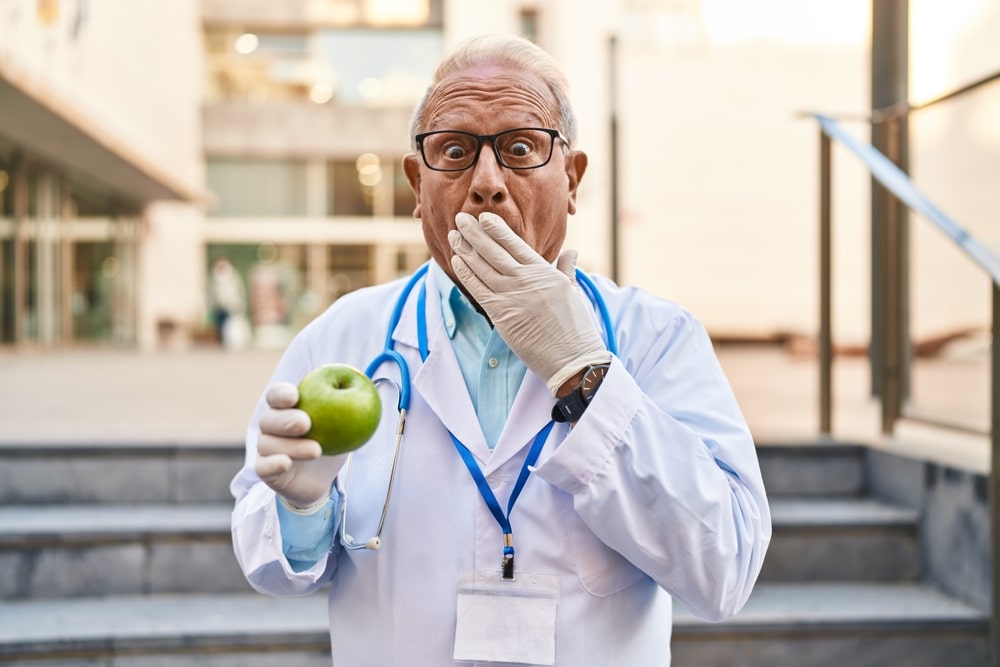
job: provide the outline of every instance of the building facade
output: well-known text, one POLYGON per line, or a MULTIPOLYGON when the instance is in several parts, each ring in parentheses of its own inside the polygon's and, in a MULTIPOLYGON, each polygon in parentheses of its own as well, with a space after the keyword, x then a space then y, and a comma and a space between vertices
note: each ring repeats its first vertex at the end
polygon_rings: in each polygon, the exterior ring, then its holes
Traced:
MULTIPOLYGON (((51 0, 10 0, 0 4, 0 344, 50 346, 70 342, 110 342, 133 345, 150 336, 142 296, 153 279, 144 266, 157 220, 153 202, 168 202, 188 212, 189 226, 170 223, 166 236, 197 240, 198 203, 204 198, 198 105, 200 87, 179 71, 200 68, 201 52, 197 32, 198 8, 195 0, 160 3, 150 0, 110 4, 51 0), (147 35, 133 28, 156 24, 159 30, 147 35)), ((172 302, 155 307, 180 313, 196 309, 195 284, 179 270, 175 283, 189 290, 172 294, 172 302)))
POLYGON ((246 315, 257 345, 280 345, 343 292, 408 273, 427 258, 419 223, 412 217, 414 200, 401 169, 402 156, 408 151, 407 119, 443 49, 442 2, 304 2, 266 3, 237 0, 205 0, 202 12, 206 58, 206 95, 203 108, 206 184, 215 196, 204 227, 209 266, 222 256, 234 263, 247 289, 246 315))
MULTIPOLYGON (((248 0, 204 0, 202 13, 206 50, 206 95, 203 118, 207 186, 217 198, 206 215, 205 240, 209 266, 220 256, 232 260, 243 278, 247 289, 247 314, 256 345, 280 345, 343 292, 409 273, 428 257, 419 222, 413 218, 414 199, 401 168, 402 157, 410 150, 409 118, 441 57, 455 42, 479 31, 471 26, 489 25, 489 31, 512 32, 537 40, 557 54, 560 21, 571 16, 569 3, 549 2, 544 10, 531 4, 511 8, 483 1, 413 0, 395 1, 349 0, 267 3, 248 0)), ((588 32, 604 30, 599 23, 586 25, 588 32)))
MULTIPOLYGON (((776 331, 812 335, 817 327, 817 130, 797 114, 806 110, 862 112, 868 104, 870 0, 766 0, 750 5, 740 0, 525 0, 505 4, 486 0, 146 0, 112 3, 84 0, 4 0, 0 2, 0 346, 111 343, 150 348, 214 340, 210 278, 217 258, 227 258, 241 279, 248 345, 279 346, 339 294, 411 271, 428 256, 400 161, 409 148, 408 118, 441 56, 460 39, 481 32, 517 33, 537 41, 565 67, 579 121, 579 145, 591 157, 566 242, 580 251, 580 265, 687 305, 718 335, 768 336, 776 331), (612 124, 617 132, 617 165, 612 165, 612 124)), ((933 199, 1000 250, 988 211, 995 209, 995 188, 975 187, 996 174, 996 90, 913 123, 913 169, 933 199)), ((1000 67, 1000 47, 991 38, 1000 14, 987 0, 962 0, 960 10, 935 14, 936 0, 911 0, 913 85, 916 97, 931 97, 1000 67)), ((836 337, 848 343, 867 341, 868 176, 847 159, 836 160, 836 337)), ((920 230, 914 236, 916 335, 975 325, 984 319, 986 294, 958 269, 941 273, 921 267, 951 264, 949 250, 920 230)), ((866 126, 852 127, 865 140, 866 126)))

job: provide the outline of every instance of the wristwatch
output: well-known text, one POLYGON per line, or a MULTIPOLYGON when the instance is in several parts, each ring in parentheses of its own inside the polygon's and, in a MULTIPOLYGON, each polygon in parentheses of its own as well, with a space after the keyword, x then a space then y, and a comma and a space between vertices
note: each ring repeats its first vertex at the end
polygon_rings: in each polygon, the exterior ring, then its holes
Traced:
POLYGON ((604 363, 590 366, 585 370, 582 379, 571 392, 556 402, 552 410, 552 420, 559 422, 574 422, 578 421, 589 404, 610 368, 611 363, 604 363))

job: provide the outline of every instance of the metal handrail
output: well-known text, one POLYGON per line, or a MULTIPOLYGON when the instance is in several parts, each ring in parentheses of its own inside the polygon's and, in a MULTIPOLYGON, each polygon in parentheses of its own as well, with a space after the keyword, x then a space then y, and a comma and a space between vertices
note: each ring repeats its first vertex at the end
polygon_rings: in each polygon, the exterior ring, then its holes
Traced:
MULTIPOLYGON (((834 119, 846 121, 864 121, 872 126, 887 125, 889 134, 888 157, 871 146, 864 146, 852 140, 857 154, 865 159, 871 172, 874 162, 885 166, 884 172, 897 183, 909 180, 904 170, 894 168, 905 140, 904 121, 910 114, 962 96, 1000 79, 1000 70, 919 104, 904 101, 874 110, 869 114, 800 114, 807 117, 821 118, 832 127, 836 125, 834 119)), ((820 263, 820 432, 829 434, 832 424, 832 333, 830 325, 830 196, 830 148, 827 135, 821 131, 821 208, 820 233, 822 237, 820 263)), ((891 432, 894 424, 903 414, 903 393, 910 366, 898 350, 906 331, 896 325, 905 314, 898 285, 890 281, 885 296, 887 313, 884 338, 889 347, 880 367, 882 381, 881 398, 883 432, 891 432)), ((920 201, 918 208, 910 207, 927 216, 993 277, 994 286, 997 282, 995 264, 983 246, 947 218, 909 182, 906 190, 916 193, 920 201), (972 242, 970 248, 961 247, 969 238, 972 242)), ((899 258, 892 253, 882 259, 886 264, 886 274, 894 275, 900 271, 899 258)), ((907 418, 935 423, 939 420, 907 410, 907 418)), ((905 233, 889 222, 885 234, 896 235, 905 233)), ((894 208, 898 199, 889 197, 889 206, 894 208)), ((876 178, 889 192, 893 191, 888 184, 876 178)), ((951 428, 964 428, 955 424, 942 424, 951 428)))
POLYGON ((871 114, 871 122, 876 124, 894 121, 902 118, 915 111, 922 110, 936 105, 942 102, 964 95, 992 82, 1000 79, 1000 70, 989 75, 922 103, 914 105, 907 101, 876 110, 871 114))
POLYGON ((830 117, 822 114, 813 114, 825 135, 840 142, 859 158, 867 167, 872 176, 912 210, 921 214, 950 239, 976 264, 993 278, 994 283, 1000 283, 1000 258, 969 232, 956 223, 922 193, 905 172, 875 147, 856 140, 830 117))
MULTIPOLYGON (((903 101, 874 110, 869 114, 853 113, 830 113, 826 116, 837 120, 860 122, 875 125, 884 124, 900 120, 914 112, 926 109, 946 101, 959 97, 1000 79, 1000 71, 997 71, 939 96, 918 104, 913 104, 908 101, 903 101)), ((809 117, 813 114, 803 114, 809 117)))
MULTIPOLYGON (((989 480, 990 495, 992 604, 990 630, 991 665, 1000 667, 1000 257, 946 215, 917 188, 907 174, 885 155, 872 146, 858 141, 829 116, 812 114, 820 127, 820 266, 820 431, 825 434, 832 433, 832 362, 833 358, 831 300, 832 141, 837 140, 860 159, 873 177, 902 203, 928 220, 960 249, 962 253, 990 277, 992 293, 990 375, 990 428, 991 468, 989 480)), ((900 303, 888 303, 887 307, 895 309, 893 314, 899 316, 900 303)), ((936 100, 942 101, 973 88, 966 88, 936 100)), ((883 395, 881 399, 883 403, 890 399, 883 395)), ((885 411, 883 406, 883 415, 896 413, 885 411)), ((999 74, 988 80, 1000 79, 999 74)))

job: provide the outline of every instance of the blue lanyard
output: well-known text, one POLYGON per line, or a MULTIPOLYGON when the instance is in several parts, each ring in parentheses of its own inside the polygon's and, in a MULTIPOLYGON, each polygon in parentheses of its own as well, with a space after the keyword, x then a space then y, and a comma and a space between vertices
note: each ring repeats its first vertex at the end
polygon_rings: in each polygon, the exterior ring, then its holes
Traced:
POLYGON ((470 450, 449 431, 449 435, 463 461, 468 469, 489 509, 500 526, 503 534, 502 578, 506 580, 514 580, 514 556, 513 535, 509 518, 515 503, 542 449, 555 422, 550 420, 535 437, 508 501, 506 516, 470 450))
MULTIPOLYGON (((449 430, 448 434, 465 464, 488 508, 500 526, 503 536, 502 578, 506 580, 514 580, 514 556, 513 535, 509 518, 515 503, 531 472, 530 468, 535 464, 555 423, 550 420, 535 437, 515 484, 508 501, 506 515, 470 450, 449 430)), ((417 306, 417 323, 418 345, 422 361, 426 361, 429 351, 427 337, 426 312, 426 280, 418 293, 417 306)))

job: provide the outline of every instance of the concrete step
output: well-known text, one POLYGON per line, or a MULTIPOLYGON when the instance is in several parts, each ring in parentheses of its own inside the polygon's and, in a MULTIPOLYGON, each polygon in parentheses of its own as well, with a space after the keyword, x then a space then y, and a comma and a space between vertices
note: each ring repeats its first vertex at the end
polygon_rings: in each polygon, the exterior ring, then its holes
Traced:
POLYGON ((840 496, 859 496, 866 492, 865 475, 865 450, 863 446, 821 440, 813 443, 767 443, 758 445, 757 450, 763 478, 769 498, 815 496, 823 497, 840 496))
MULTIPOLYGON (((0 504, 56 503, 193 502, 229 500, 228 483, 243 463, 244 451, 241 443, 226 445, 182 445, 165 443, 136 445, 24 445, 0 444, 0 504)), ((864 447, 819 441, 815 443, 764 444, 758 447, 758 454, 769 497, 808 496, 859 496, 865 491, 864 447)))
POLYGON ((250 591, 233 555, 229 524, 232 502, 218 503, 167 505, 141 504, 124 506, 119 505, 13 506, 0 507, 0 598, 10 599, 193 592, 216 593, 250 591))
POLYGON ((760 575, 763 581, 882 581, 915 580, 921 575, 921 553, 919 537, 919 513, 915 510, 894 505, 870 498, 784 498, 779 496, 770 502, 773 530, 772 541, 760 575))
MULTIPOLYGON (((173 504, 0 506, 0 597, 12 599, 195 592, 241 592, 249 589, 233 557, 230 533, 231 502, 173 504)), ((790 499, 777 497, 771 504, 775 532, 762 574, 762 581, 820 581, 916 579, 921 569, 915 512, 865 498, 790 499)))
MULTIPOLYGON (((30 665, 127 665, 134 667, 199 664, 214 667, 252 667, 277 664, 330 665, 325 592, 305 597, 276 599, 254 594, 131 596, 7 602, 0 606, 0 661, 31 661, 30 665)), ((810 584, 759 584, 744 610, 731 620, 716 624, 701 622, 681 608, 676 610, 673 637, 674 664, 713 667, 793 665, 797 667, 826 667, 839 664, 866 667, 902 664, 914 667, 985 664, 988 624, 985 613, 923 584, 816 583, 810 584)))
POLYGON ((917 583, 841 583, 759 583, 744 609, 732 619, 714 625, 700 621, 681 608, 676 610, 673 639, 673 664, 706 667, 772 667, 779 664, 797 667, 828 667, 834 664, 855 667, 883 667, 887 665, 906 665, 910 667, 939 667, 943 665, 986 665, 989 621, 987 613, 945 594, 928 585, 917 583))
POLYGON ((220 501, 229 499, 228 483, 243 464, 243 444, 229 445, 190 445, 156 444, 130 446, 100 445, 0 445, 0 504, 109 503, 160 503, 220 501))
POLYGON ((0 663, 13 661, 38 667, 73 666, 181 667, 194 664, 204 667, 269 667, 273 665, 295 665, 299 667, 330 667, 328 619, 325 593, 298 598, 274 598, 256 594, 118 596, 61 600, 35 600, 7 602, 0 606, 0 663))

